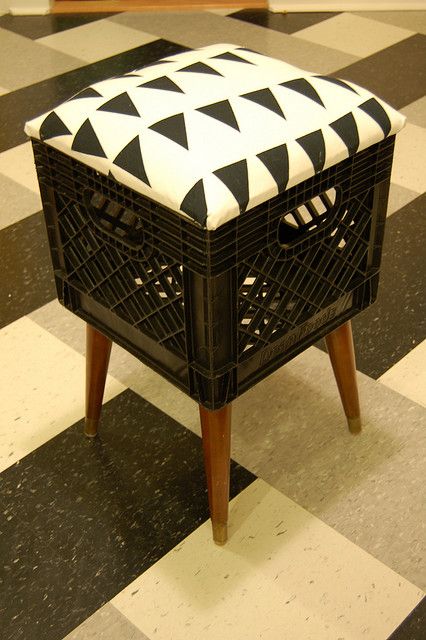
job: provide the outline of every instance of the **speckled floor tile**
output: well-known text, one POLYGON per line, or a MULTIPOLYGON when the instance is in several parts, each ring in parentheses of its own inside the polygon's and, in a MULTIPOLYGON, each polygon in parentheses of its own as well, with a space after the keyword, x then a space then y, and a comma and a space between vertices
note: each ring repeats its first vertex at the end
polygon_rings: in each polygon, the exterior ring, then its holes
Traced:
POLYGON ((153 13, 124 13, 109 19, 121 24, 163 37, 183 45, 194 48, 220 42, 227 42, 249 47, 264 54, 284 60, 291 64, 323 73, 333 72, 337 69, 355 62, 356 56, 336 51, 324 46, 306 42, 285 34, 274 31, 255 25, 212 14, 207 12, 153 13))
POLYGON ((420 98, 402 109, 402 113, 408 117, 408 123, 420 126, 426 128, 426 96, 421 98, 420 98))
POLYGON ((40 44, 6 29, 0 28, 0 59, 9 61, 7 65, 3 64, 0 67, 0 84, 12 91, 28 85, 82 66, 84 62, 76 55, 69 55, 54 51, 40 44))
POLYGON ((87 580, 82 580, 82 574, 88 571, 87 560, 76 557, 65 559, 60 550, 46 544, 45 540, 36 535, 9 514, 4 514, 0 501, 0 550, 1 562, 0 581, 1 595, 0 602, 1 640, 62 640, 63 636, 98 607, 102 597, 87 580))
POLYGON ((421 600, 421 601, 415 608, 413 611, 401 624, 389 638, 388 640, 423 640, 424 636, 424 631, 426 627, 426 597, 421 600))
POLYGON ((338 14, 335 12, 304 12, 276 13, 263 9, 254 10, 244 9, 233 14, 232 18, 259 25, 274 30, 289 34, 292 34, 298 31, 331 18, 338 14))
POLYGON ((388 206, 387 211, 387 216, 391 215, 400 209, 414 200, 419 196, 418 192, 407 189, 396 183, 391 183, 389 194, 388 206))
POLYGON ((0 121, 9 123, 7 127, 0 127, 0 152, 27 141, 27 137, 24 132, 24 125, 26 121, 52 108, 62 101, 67 99, 81 89, 90 84, 147 64, 167 55, 171 55, 186 49, 181 46, 161 40, 156 41, 82 67, 21 89, 0 97, 0 121))
POLYGON ((426 339, 425 339, 397 363, 379 378, 379 382, 400 393, 414 401, 426 407, 426 339))
POLYGON ((357 15, 391 25, 408 29, 420 33, 426 34, 426 11, 420 11, 410 10, 408 11, 375 11, 355 12, 355 15, 357 15))
POLYGON ((371 91, 390 103, 393 107, 399 109, 423 97, 426 80, 426 71, 424 63, 426 56, 426 35, 416 34, 347 67, 340 69, 334 74, 338 77, 345 78, 367 88, 371 91))
POLYGON ((5 175, 21 185, 37 194, 39 193, 39 187, 34 162, 33 154, 30 141, 14 147, 0 153, 0 174, 5 175))
POLYGON ((32 214, 41 210, 42 206, 39 194, 21 185, 4 175, 0 174, 0 230, 10 225, 15 223, 32 214))
POLYGON ((88 62, 94 62, 120 53, 156 40, 158 36, 153 36, 105 19, 86 24, 38 39, 37 42, 62 53, 70 55, 77 51, 80 58, 88 62))
MULTIPOLYGON (((0 330, 0 351, 2 355, 2 366, 0 370, 0 387, 2 391, 2 401, 0 407, 0 471, 6 469, 44 443, 84 415, 84 397, 85 361, 83 357, 28 318, 23 317, 0 330)), ((124 390, 124 386, 110 376, 106 389, 106 398, 110 398, 124 390)))
MULTIPOLYGON (((54 549, 63 562, 58 570, 64 583, 78 581, 98 594, 97 603, 92 599, 86 609, 76 611, 73 623, 60 637, 56 628, 61 626, 61 592, 54 601, 52 614, 47 606, 39 606, 36 611, 30 606, 31 592, 23 586, 23 608, 29 606, 34 630, 40 628, 39 634, 32 630, 31 639, 38 640, 46 637, 45 629, 37 626, 48 617, 57 639, 69 632, 146 570, 208 518, 208 505, 201 442, 198 437, 128 389, 104 405, 101 436, 92 441, 82 435, 83 420, 66 429, 1 474, 0 499, 5 514, 23 532, 28 529, 44 541, 46 557, 54 549)), ((231 493, 233 497, 254 480, 253 475, 232 462, 231 493)), ((16 577, 12 567, 7 593, 12 592, 16 577)), ((29 557, 27 561, 30 567, 33 559, 29 557)))
POLYGON ((422 592, 286 497, 258 479, 231 503, 230 522, 230 538, 224 548, 209 544, 209 527, 204 524, 113 599, 112 604, 147 635, 162 640, 214 639, 259 638, 274 640, 290 637, 296 640, 329 640, 335 638, 384 640, 422 598, 422 592))
POLYGON ((357 356, 357 365, 359 370, 376 379, 395 364, 426 337, 426 302, 423 294, 426 289, 426 226, 425 222, 426 208, 426 195, 421 195, 388 218, 386 227, 378 296, 375 303, 352 320, 357 356))
POLYGON ((404 187, 420 194, 426 192, 426 128, 421 127, 408 123, 396 138, 395 152, 392 173, 392 181, 404 187))
POLYGON ((69 29, 101 19, 104 19, 109 16, 115 14, 95 13, 88 13, 84 14, 53 14, 42 16, 13 16, 9 14, 0 18, 0 27, 12 31, 28 38, 35 39, 69 29))
POLYGON ((299 31, 294 35, 299 38, 356 56, 361 57, 369 56, 381 50, 397 43, 413 35, 413 31, 390 25, 385 25, 369 19, 348 13, 342 13, 334 17, 299 31))
POLYGON ((56 291, 54 283, 45 225, 42 213, 36 213, 0 231, 0 254, 1 258, 0 281, 0 328, 41 306, 56 297, 56 291))
POLYGON ((114 607, 108 603, 102 607, 78 627, 62 640, 149 640, 149 638, 138 629, 124 616, 114 607))

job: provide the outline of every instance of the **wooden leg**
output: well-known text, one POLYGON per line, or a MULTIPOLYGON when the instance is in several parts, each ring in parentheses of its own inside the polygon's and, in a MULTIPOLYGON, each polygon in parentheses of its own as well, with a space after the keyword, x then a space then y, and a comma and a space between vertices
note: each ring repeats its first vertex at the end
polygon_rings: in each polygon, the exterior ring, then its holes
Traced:
POLYGON ((343 406, 347 419, 350 432, 355 434, 361 432, 361 422, 359 401, 356 377, 356 369, 354 349, 351 322, 349 321, 344 324, 325 337, 326 343, 343 406))
POLYGON ((227 530, 230 474, 230 445, 231 423, 231 403, 216 411, 210 411, 199 405, 206 475, 207 479, 209 503, 211 517, 214 543, 222 546, 227 540, 227 530))
POLYGON ((90 325, 86 324, 86 406, 85 435, 89 437, 95 437, 97 434, 98 425, 102 406, 102 402, 111 349, 112 343, 110 339, 106 337, 90 325))

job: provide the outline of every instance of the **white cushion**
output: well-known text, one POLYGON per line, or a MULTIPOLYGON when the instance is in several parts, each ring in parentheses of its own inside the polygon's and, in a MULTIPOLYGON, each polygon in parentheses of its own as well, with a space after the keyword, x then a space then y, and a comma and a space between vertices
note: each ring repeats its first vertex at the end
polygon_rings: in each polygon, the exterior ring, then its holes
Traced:
POLYGON ((27 123, 25 131, 30 137, 36 138, 142 194, 192 219, 211 230, 296 184, 399 131, 405 123, 405 117, 369 92, 352 83, 304 71, 285 63, 234 45, 219 44, 171 56, 132 72, 94 84, 51 111, 27 123))

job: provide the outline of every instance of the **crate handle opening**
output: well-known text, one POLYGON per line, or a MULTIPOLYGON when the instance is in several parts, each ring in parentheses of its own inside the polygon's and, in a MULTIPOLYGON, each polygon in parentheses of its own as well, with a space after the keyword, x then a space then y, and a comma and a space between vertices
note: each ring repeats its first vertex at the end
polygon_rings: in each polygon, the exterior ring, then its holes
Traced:
POLYGON ((326 228, 333 222, 340 198, 338 190, 334 187, 324 191, 307 201, 282 215, 278 223, 277 232, 277 239, 282 248, 287 250, 293 248, 302 243, 311 241, 313 237, 326 228))
POLYGON ((144 232, 143 223, 140 217, 135 212, 116 202, 106 197, 102 193, 90 189, 86 189, 83 195, 85 205, 91 221, 96 229, 104 236, 105 235, 117 242, 135 251, 142 250, 144 243, 144 232))

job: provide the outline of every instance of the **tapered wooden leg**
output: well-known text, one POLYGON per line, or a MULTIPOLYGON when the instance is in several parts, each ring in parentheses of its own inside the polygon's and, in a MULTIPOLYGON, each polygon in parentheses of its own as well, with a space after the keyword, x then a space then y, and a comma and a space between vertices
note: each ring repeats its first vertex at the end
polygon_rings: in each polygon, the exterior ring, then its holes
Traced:
POLYGON ((361 432, 361 422, 359 401, 356 377, 356 369, 354 349, 351 322, 349 321, 344 324, 326 336, 325 340, 345 413, 348 421, 349 430, 355 434, 361 432))
POLYGON ((222 546, 227 540, 227 531, 230 473, 230 447, 231 425, 231 403, 216 411, 210 411, 199 405, 205 466, 207 480, 209 504, 211 517, 214 543, 222 546))
POLYGON ((101 409, 112 343, 110 339, 106 337, 90 325, 86 324, 86 406, 85 435, 89 437, 96 437, 101 409))

